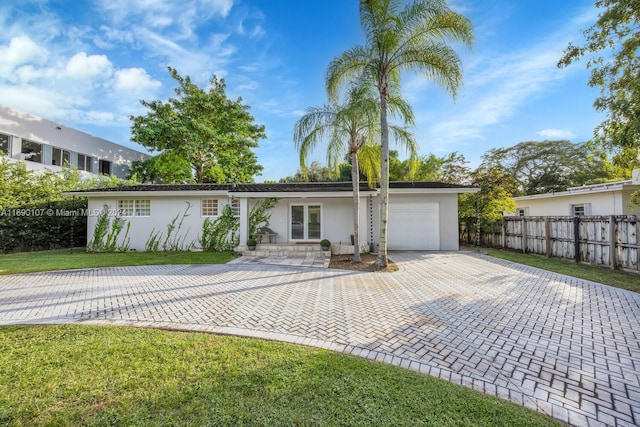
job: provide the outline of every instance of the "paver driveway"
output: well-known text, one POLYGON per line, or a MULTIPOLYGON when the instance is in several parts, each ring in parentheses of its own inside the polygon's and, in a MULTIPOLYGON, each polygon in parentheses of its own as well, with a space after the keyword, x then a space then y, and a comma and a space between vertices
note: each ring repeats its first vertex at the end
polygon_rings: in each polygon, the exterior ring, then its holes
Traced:
POLYGON ((327 269, 284 266, 220 265, 126 267, 29 274, 0 277, 0 324, 73 322, 161 327, 255 336, 323 347, 410 368, 522 404, 574 425, 635 425, 640 423, 640 295, 471 253, 418 253, 404 252, 391 254, 401 269, 395 273, 360 273, 327 269))

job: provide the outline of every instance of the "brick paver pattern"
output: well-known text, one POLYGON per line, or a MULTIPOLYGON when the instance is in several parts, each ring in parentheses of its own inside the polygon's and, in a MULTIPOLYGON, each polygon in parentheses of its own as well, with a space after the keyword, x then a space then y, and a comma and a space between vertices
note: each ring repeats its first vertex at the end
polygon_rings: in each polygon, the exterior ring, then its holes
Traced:
POLYGON ((486 257, 475 253, 435 253, 399 252, 390 254, 401 270, 394 273, 362 273, 340 270, 279 265, 214 265, 125 267, 0 276, 0 325, 32 323, 76 323, 129 325, 243 335, 321 347, 403 367, 428 374, 524 405, 575 426, 609 425, 622 426, 640 425, 640 294, 486 257))

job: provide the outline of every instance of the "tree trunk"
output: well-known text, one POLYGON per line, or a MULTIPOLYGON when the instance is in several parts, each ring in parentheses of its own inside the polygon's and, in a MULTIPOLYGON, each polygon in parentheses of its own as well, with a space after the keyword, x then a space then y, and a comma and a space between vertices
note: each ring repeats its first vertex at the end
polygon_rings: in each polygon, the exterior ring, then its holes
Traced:
POLYGON ((354 226, 353 234, 354 238, 354 255, 351 263, 360 263, 361 261, 360 255, 359 238, 359 174, 358 165, 357 152, 352 152, 351 155, 352 175, 353 195, 354 226))
POLYGON ((386 88, 382 87, 380 91, 380 101, 381 149, 381 169, 380 192, 381 196, 380 207, 380 224, 379 251, 376 262, 377 268, 386 268, 388 264, 387 253, 387 240, 389 184, 389 139, 387 115, 387 109, 386 88))

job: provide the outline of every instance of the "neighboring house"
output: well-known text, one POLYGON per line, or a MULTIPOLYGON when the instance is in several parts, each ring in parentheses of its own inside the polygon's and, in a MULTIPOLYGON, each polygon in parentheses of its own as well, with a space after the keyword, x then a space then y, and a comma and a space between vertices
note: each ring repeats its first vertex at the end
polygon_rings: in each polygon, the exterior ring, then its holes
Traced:
POLYGON ((125 178, 130 167, 132 161, 149 159, 149 155, 47 120, 0 105, 0 149, 10 161, 24 160, 28 169, 60 171, 65 163, 73 165, 85 173, 100 174, 113 174, 120 178, 125 178))
POLYGON ((622 181, 568 188, 566 191, 552 193, 515 197, 516 207, 515 215, 522 216, 566 216, 599 215, 640 215, 640 207, 632 202, 632 194, 640 189, 640 181, 634 180, 622 181))
MULTIPOLYGON (((66 195, 88 197, 88 240, 92 239, 97 214, 106 204, 112 214, 118 215, 130 222, 130 249, 143 250, 151 234, 160 230, 166 236, 168 223, 191 206, 180 232, 185 242, 198 242, 204 219, 208 217, 215 219, 226 204, 231 204, 234 213, 239 216, 240 250, 248 239, 249 213, 259 200, 277 197, 278 203, 270 212, 271 216, 268 226, 276 234, 276 243, 318 242, 326 238, 333 242, 350 242, 353 226, 352 186, 350 182, 331 183, 230 184, 143 185, 72 192, 66 195)), ((390 188, 388 234, 388 250, 458 250, 458 194, 479 191, 474 187, 428 182, 392 182, 390 188)), ((360 240, 367 245, 379 243, 379 213, 380 189, 369 189, 364 182, 361 187, 360 240)))

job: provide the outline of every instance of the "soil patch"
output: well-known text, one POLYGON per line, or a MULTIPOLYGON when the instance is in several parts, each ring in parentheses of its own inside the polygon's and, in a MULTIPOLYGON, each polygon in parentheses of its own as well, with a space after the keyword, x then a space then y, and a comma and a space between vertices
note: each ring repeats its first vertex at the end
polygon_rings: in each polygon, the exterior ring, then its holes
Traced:
POLYGON ((398 266, 390 260, 388 260, 388 266, 384 269, 378 269, 375 265, 376 255, 372 254, 361 254, 361 263, 352 263, 353 255, 332 255, 329 268, 367 272, 393 272, 398 271, 398 266))

